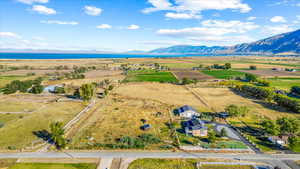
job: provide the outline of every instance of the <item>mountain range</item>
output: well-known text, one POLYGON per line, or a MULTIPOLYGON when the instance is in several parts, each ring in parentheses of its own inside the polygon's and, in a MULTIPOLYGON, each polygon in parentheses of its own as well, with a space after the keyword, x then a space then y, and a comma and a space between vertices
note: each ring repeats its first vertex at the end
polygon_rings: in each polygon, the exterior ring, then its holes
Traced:
POLYGON ((161 48, 150 51, 149 53, 156 54, 213 54, 268 54, 276 54, 285 53, 296 54, 300 54, 300 29, 292 32, 285 33, 261 40, 251 43, 246 43, 240 44, 233 46, 215 46, 211 47, 205 46, 193 46, 185 45, 173 46, 165 48, 161 48))

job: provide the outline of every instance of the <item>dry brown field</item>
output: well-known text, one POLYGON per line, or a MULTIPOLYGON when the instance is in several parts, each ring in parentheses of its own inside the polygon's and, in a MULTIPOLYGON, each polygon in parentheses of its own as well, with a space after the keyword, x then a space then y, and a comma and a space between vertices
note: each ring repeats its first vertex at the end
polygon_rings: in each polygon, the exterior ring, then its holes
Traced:
POLYGON ((174 71, 172 72, 175 76, 175 77, 181 80, 184 78, 193 79, 200 80, 198 81, 208 80, 215 79, 214 77, 210 76, 198 71, 174 71))
POLYGON ((11 76, 25 76, 29 73, 35 73, 35 75, 40 76, 47 75, 45 74, 52 73, 57 73, 55 72, 62 73, 67 73, 73 71, 71 70, 51 70, 47 69, 49 70, 17 70, 5 72, 0 73, 0 75, 11 76))
POLYGON ((168 129, 166 123, 170 121, 170 106, 153 100, 149 100, 116 94, 113 94, 100 101, 101 105, 85 122, 81 128, 76 134, 73 138, 73 146, 80 147, 85 146, 89 143, 93 143, 112 144, 116 143, 118 139, 124 136, 138 137, 140 135, 144 133, 152 134, 159 138, 163 139, 165 141, 170 141, 170 134, 168 129), (151 129, 146 131, 141 130, 140 128, 143 124, 141 119, 145 119, 147 124, 151 124, 151 129), (156 113, 161 112, 159 116, 156 113))
POLYGON ((90 71, 86 73, 85 72, 85 77, 88 78, 98 78, 105 77, 118 76, 122 75, 122 71, 117 71, 101 70, 93 70, 91 71, 90 71))
MULTIPOLYGON (((224 110, 228 105, 233 104, 241 106, 246 106, 250 108, 251 112, 247 118, 252 118, 253 116, 260 117, 267 117, 274 120, 280 117, 300 117, 300 115, 289 112, 288 111, 283 109, 281 110, 273 110, 272 107, 268 107, 260 101, 258 100, 243 97, 243 96, 238 95, 229 89, 227 88, 212 88, 205 87, 201 88, 194 88, 193 90, 211 107, 215 110, 218 111, 224 111, 224 110)), ((256 117, 257 121, 261 119, 256 117)))

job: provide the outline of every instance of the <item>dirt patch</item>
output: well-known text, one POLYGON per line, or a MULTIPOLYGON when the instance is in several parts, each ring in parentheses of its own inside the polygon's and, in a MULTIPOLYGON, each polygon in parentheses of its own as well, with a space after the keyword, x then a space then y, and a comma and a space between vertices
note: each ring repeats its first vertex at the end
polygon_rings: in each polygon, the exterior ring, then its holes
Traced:
POLYGON ((273 70, 269 69, 270 70, 242 70, 241 72, 249 73, 264 77, 276 77, 274 76, 283 77, 300 77, 300 73, 298 72, 290 72, 286 71, 282 70, 284 71, 273 70))
POLYGON ((92 78, 105 77, 118 76, 122 74, 122 71, 116 71, 100 70, 92 70, 94 71, 90 71, 86 73, 85 72, 85 77, 88 78, 92 78))
POLYGON ((182 86, 169 84, 155 83, 132 83, 124 85, 123 85, 119 87, 119 88, 115 90, 115 93, 125 96, 144 99, 154 100, 171 105, 178 106, 186 105, 190 105, 198 109, 205 111, 207 111, 207 107, 200 102, 193 94, 182 86))
POLYGON ((178 78, 181 80, 184 78, 192 79, 196 79, 201 81, 204 80, 208 80, 215 79, 214 77, 207 75, 198 71, 174 71, 173 74, 178 78))

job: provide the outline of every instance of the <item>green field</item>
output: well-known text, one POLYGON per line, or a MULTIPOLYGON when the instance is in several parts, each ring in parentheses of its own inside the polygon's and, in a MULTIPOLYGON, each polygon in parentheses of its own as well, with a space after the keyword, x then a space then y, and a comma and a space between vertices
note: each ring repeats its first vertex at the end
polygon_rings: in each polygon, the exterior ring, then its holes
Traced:
POLYGON ((286 78, 282 77, 284 78, 273 78, 267 79, 271 82, 271 86, 274 87, 281 89, 285 89, 289 90, 292 86, 300 86, 300 78, 286 78))
POLYGON ((29 76, 0 76, 0 88, 4 87, 4 86, 12 81, 17 80, 23 80, 27 78, 29 76))
MULTIPOLYGON (((197 160, 189 159, 185 160, 179 159, 140 159, 131 163, 128 169, 197 169, 197 160)), ((253 167, 249 166, 229 165, 204 165, 200 168, 203 169, 253 169, 253 167)))
POLYGON ((236 71, 232 70, 203 70, 205 71, 201 71, 206 74, 214 77, 220 79, 228 79, 236 77, 244 76, 246 74, 243 72, 236 71))
POLYGON ((146 71, 131 71, 130 73, 129 71, 125 80, 125 82, 162 82, 175 83, 178 81, 174 75, 170 72, 164 72, 146 71))
POLYGON ((18 163, 9 168, 10 169, 96 169, 96 164, 65 164, 61 164, 43 163, 18 163))

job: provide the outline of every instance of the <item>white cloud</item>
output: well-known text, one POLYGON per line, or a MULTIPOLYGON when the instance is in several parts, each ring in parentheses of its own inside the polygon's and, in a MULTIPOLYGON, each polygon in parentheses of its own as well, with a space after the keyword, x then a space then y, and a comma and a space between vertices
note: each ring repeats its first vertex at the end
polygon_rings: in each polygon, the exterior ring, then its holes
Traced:
POLYGON ((57 13, 56 10, 55 10, 51 8, 45 7, 47 6, 39 5, 34 5, 32 8, 32 10, 39 13, 40 14, 49 15, 53 15, 57 13))
POLYGON ((107 24, 100 24, 102 25, 98 25, 97 28, 100 29, 111 29, 113 27, 111 25, 107 24))
POLYGON ((214 20, 206 20, 201 23, 203 26, 213 28, 224 28, 231 29, 232 32, 237 33, 246 33, 248 31, 253 30, 259 27, 259 26, 252 22, 243 22, 235 20, 230 21, 214 20))
POLYGON ((274 23, 285 23, 286 21, 286 19, 282 16, 275 16, 271 18, 270 21, 274 23))
POLYGON ((15 33, 11 32, 0 32, 0 37, 3 38, 13 38, 20 39, 21 37, 21 36, 15 33))
POLYGON ((264 28, 264 32, 268 34, 275 35, 275 34, 279 34, 289 32, 294 30, 288 25, 284 24, 283 25, 273 26, 267 26, 264 28))
POLYGON ((258 18, 256 17, 252 16, 247 18, 248 21, 252 21, 258 18))
POLYGON ((140 29, 140 26, 138 25, 133 24, 129 26, 126 28, 130 30, 135 30, 140 29))
POLYGON ((48 0, 16 0, 19 2, 26 4, 40 3, 47 3, 50 1, 48 0))
POLYGON ((256 29, 260 27, 259 26, 252 22, 231 21, 213 20, 207 20, 202 22, 201 23, 202 27, 191 27, 180 29, 161 29, 157 31, 158 36, 159 35, 178 38, 184 38, 190 40, 201 40, 205 41, 224 42, 233 44, 239 42, 248 42, 253 40, 253 39, 243 34, 256 29))
POLYGON ((170 12, 166 13, 165 17, 173 19, 200 19, 201 17, 202 16, 191 13, 177 13, 170 12))
POLYGON ((300 7, 300 3, 299 3, 297 4, 295 5, 299 7, 300 7))
MULTIPOLYGON (((247 4, 246 3, 242 3, 242 0, 173 0, 172 4, 170 0, 148 0, 148 2, 153 6, 145 9, 141 12, 148 13, 165 10, 163 11, 175 11, 183 16, 182 14, 184 13, 193 14, 194 16, 198 15, 202 12, 200 11, 209 10, 223 10, 227 9, 238 10, 242 13, 246 13, 250 11, 251 7, 247 4)), ((182 17, 177 17, 180 15, 174 15, 176 13, 173 13, 173 18, 175 18, 182 19, 182 17)))
POLYGON ((48 24, 52 24, 67 25, 77 25, 80 23, 73 21, 64 21, 54 20, 50 20, 44 21, 46 20, 42 21, 41 22, 41 23, 48 24))
POLYGON ((103 10, 100 8, 94 7, 96 6, 85 6, 84 9, 86 14, 89 15, 93 16, 97 16, 101 14, 103 10))
POLYGON ((149 3, 154 7, 147 8, 142 11, 142 12, 147 13, 149 13, 162 10, 169 10, 173 9, 172 4, 168 1, 170 0, 148 0, 148 4, 149 3))

